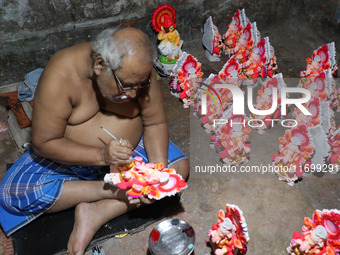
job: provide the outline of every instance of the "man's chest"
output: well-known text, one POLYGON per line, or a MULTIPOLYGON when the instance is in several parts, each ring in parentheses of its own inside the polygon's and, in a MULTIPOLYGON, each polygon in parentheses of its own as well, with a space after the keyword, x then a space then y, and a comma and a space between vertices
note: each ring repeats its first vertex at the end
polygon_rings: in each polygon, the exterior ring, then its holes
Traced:
POLYGON ((76 125, 81 124, 90 120, 100 111, 100 107, 99 102, 96 97, 95 95, 90 96, 88 95, 81 95, 79 100, 74 104, 72 104, 72 111, 70 116, 68 119, 68 124, 71 125, 76 125))

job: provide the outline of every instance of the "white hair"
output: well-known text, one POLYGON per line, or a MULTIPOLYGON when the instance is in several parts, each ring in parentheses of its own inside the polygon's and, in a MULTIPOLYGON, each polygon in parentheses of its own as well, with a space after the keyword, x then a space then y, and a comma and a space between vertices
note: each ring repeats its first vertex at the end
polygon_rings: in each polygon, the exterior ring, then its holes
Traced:
POLYGON ((144 37, 136 37, 134 36, 121 38, 121 36, 115 36, 115 33, 121 29, 117 28, 108 28, 99 33, 96 38, 92 45, 92 56, 94 60, 98 55, 103 58, 105 65, 111 67, 106 71, 110 72, 110 69, 116 70, 122 67, 122 61, 124 57, 132 57, 136 55, 140 55, 140 50, 143 50, 143 61, 148 62, 153 62, 153 51, 151 43, 147 35, 143 33, 144 37))

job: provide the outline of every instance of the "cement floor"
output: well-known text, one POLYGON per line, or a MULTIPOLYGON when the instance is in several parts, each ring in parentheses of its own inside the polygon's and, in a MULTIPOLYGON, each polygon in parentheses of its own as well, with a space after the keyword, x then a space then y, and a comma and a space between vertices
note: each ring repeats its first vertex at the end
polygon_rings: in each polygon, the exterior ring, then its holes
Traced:
MULTIPOLYGON (((181 103, 169 93, 168 86, 170 79, 160 78, 164 98, 164 102, 167 113, 171 139, 190 157, 192 163, 191 168, 192 173, 188 183, 188 188, 183 193, 181 202, 183 209, 172 217, 186 220, 192 225, 196 233, 195 255, 211 254, 211 249, 207 244, 207 232, 216 220, 219 209, 225 209, 225 203, 238 205, 243 212, 248 226, 250 240, 247 254, 251 255, 264 254, 270 254, 274 255, 287 254, 285 250, 291 239, 294 231, 300 231, 303 224, 304 217, 311 217, 315 209, 340 209, 340 194, 339 175, 318 177, 314 176, 306 177, 292 188, 272 174, 234 174, 226 173, 213 175, 205 174, 195 174, 194 170, 196 162, 203 162, 211 164, 220 164, 217 153, 209 147, 209 137, 200 126, 199 120, 192 115, 189 109, 183 109, 181 103)), ((265 27, 259 29, 263 35, 269 36, 278 58, 279 71, 283 73, 284 77, 298 77, 298 73, 306 67, 305 58, 311 57, 312 51, 325 43, 335 41, 338 48, 340 44, 339 34, 318 30, 304 41, 314 28, 307 21, 301 27, 301 31, 297 28, 292 29, 292 22, 282 22, 279 30, 276 24, 269 24, 265 27)), ((252 150, 250 159, 247 165, 257 165, 270 163, 272 154, 277 151, 279 137, 284 135, 284 128, 277 126, 260 136, 255 130, 251 133, 250 141, 252 150)), ((118 255, 133 254, 149 254, 148 247, 148 238, 151 231, 159 222, 151 225, 141 232, 121 239, 111 238, 102 244, 105 253, 118 255)), ((200 41, 184 42, 183 49, 192 54, 202 63, 205 78, 211 73, 218 73, 227 58, 218 63, 210 63, 206 60, 200 41)), ((0 179, 4 174, 5 165, 14 161, 19 156, 20 152, 11 138, 8 137, 0 143, 0 179)), ((335 114, 337 125, 340 124, 340 113, 335 114)), ((87 251, 87 255, 93 254, 87 251)), ((0 255, 2 251, 0 246, 0 255)))

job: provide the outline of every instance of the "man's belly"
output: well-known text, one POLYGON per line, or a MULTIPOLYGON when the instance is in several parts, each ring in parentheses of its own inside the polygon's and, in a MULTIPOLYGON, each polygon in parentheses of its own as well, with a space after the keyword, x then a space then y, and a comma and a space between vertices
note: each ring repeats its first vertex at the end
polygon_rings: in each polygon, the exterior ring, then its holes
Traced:
POLYGON ((112 134, 119 139, 120 138, 128 139, 133 147, 137 146, 138 143, 142 135, 143 129, 142 121, 140 116, 132 119, 128 118, 118 117, 117 115, 98 112, 96 115, 87 121, 82 123, 78 125, 68 125, 65 132, 65 137, 71 140, 82 144, 101 147, 103 146, 113 139, 113 138, 100 128, 102 126, 112 134))

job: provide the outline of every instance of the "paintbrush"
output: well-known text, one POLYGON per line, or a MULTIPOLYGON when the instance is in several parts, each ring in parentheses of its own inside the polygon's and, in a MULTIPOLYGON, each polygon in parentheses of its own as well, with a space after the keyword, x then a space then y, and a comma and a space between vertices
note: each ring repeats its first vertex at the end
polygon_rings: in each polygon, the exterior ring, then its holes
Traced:
POLYGON ((112 137, 116 140, 118 139, 114 136, 114 135, 104 128, 105 127, 100 126, 101 129, 103 130, 112 137))
MULTIPOLYGON (((103 130, 113 138, 116 140, 118 139, 110 132, 103 127, 101 126, 99 127, 103 130)), ((137 146, 137 147, 135 151, 134 149, 134 154, 138 155, 136 153, 141 150, 139 149, 137 149, 139 146, 137 146)), ((120 144, 122 140, 122 139, 121 137, 120 140, 120 144)))

